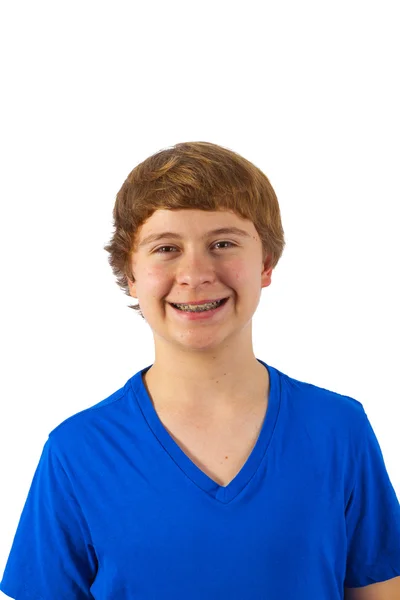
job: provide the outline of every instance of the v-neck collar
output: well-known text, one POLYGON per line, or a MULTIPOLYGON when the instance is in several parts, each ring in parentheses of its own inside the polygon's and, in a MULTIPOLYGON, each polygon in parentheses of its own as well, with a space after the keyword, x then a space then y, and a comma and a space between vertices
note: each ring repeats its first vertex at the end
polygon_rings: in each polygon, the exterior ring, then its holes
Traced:
POLYGON ((257 441, 249 457, 239 472, 227 486, 219 485, 198 467, 183 451, 163 425, 154 407, 143 380, 143 375, 150 369, 152 364, 141 370, 132 377, 130 381, 131 386, 142 413, 148 425, 163 448, 186 475, 200 488, 206 493, 220 502, 226 504, 233 499, 247 486, 261 464, 269 445, 278 415, 281 398, 279 377, 275 369, 259 359, 257 359, 269 372, 269 394, 267 410, 257 441))

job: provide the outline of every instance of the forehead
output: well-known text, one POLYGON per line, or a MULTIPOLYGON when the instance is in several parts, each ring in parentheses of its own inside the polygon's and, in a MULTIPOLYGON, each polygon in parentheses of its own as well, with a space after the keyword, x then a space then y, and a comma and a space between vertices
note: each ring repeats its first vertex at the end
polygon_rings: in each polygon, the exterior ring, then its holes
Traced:
POLYGON ((225 227, 236 227, 247 232, 252 235, 256 235, 257 233, 252 221, 243 218, 232 211, 223 210, 219 211, 209 211, 193 209, 176 210, 158 209, 151 216, 140 228, 138 232, 138 239, 139 243, 150 234, 155 234, 164 232, 174 232, 182 236, 192 237, 198 235, 202 235, 208 231, 225 227))

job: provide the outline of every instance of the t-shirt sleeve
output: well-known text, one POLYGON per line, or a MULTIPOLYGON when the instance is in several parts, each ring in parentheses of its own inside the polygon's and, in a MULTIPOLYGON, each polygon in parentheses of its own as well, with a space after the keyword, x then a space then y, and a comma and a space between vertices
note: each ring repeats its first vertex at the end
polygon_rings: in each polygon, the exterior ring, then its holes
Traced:
POLYGON ((354 485, 346 508, 347 548, 347 564, 345 582, 345 587, 360 587, 388 580, 400 575, 400 504, 387 472, 379 443, 367 416, 363 408, 361 429, 356 443, 357 447, 354 476, 354 485))
POLYGON ((19 522, 0 586, 0 590, 7 595, 18 600, 82 600, 93 599, 90 588, 96 576, 97 562, 88 526, 75 495, 70 481, 58 457, 50 436, 43 448, 19 522))

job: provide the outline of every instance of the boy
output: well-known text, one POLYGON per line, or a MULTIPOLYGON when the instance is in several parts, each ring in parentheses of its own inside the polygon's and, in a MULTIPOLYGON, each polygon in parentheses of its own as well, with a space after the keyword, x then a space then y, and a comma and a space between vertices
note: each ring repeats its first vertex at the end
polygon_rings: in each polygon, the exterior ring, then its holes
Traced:
POLYGON ((376 438, 360 401, 293 379, 254 356, 252 345, 252 320, 263 288, 268 287, 285 245, 277 198, 266 176, 251 163, 230 150, 205 142, 180 144, 149 157, 132 171, 118 193, 114 210, 115 235, 105 248, 110 254, 109 261, 121 289, 141 303, 134 306, 152 329, 155 347, 155 363, 139 371, 109 398, 67 419, 50 433, 29 491, 0 589, 18 600, 117 599, 159 600, 268 599, 281 600, 400 599, 400 508, 376 438))

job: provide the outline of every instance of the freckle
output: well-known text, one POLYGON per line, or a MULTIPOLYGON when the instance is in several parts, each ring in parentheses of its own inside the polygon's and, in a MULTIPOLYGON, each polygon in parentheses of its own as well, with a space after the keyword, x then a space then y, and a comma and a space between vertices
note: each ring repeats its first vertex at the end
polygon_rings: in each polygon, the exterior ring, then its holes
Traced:
POLYGON ((225 456, 225 459, 228 459, 228 456, 225 456))

